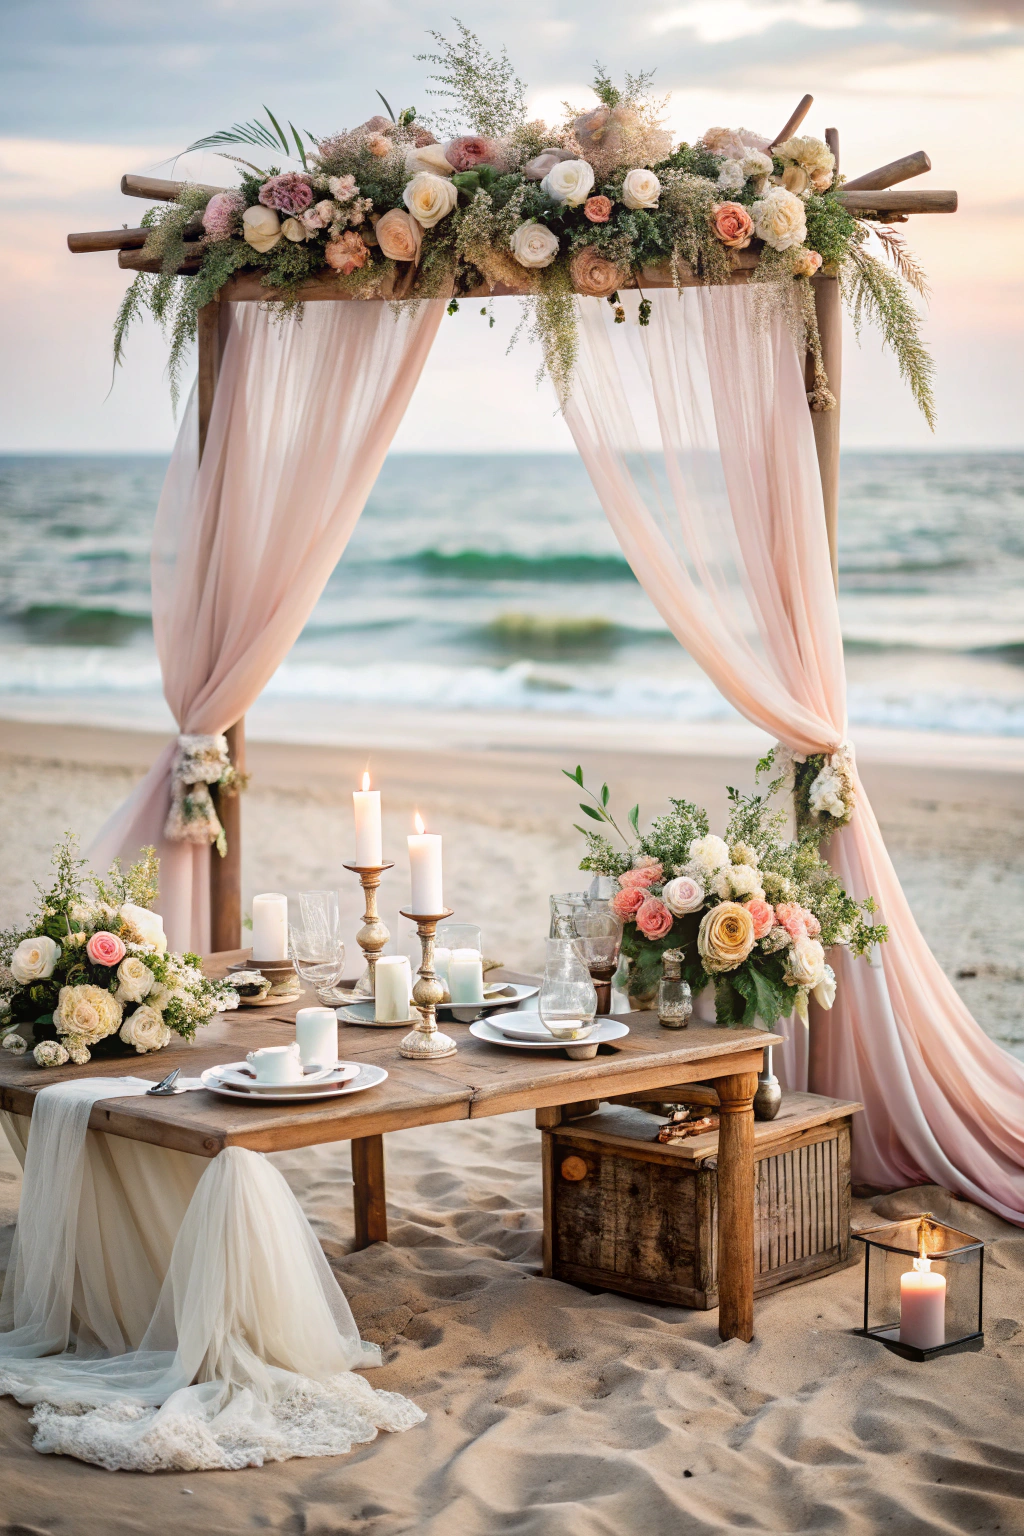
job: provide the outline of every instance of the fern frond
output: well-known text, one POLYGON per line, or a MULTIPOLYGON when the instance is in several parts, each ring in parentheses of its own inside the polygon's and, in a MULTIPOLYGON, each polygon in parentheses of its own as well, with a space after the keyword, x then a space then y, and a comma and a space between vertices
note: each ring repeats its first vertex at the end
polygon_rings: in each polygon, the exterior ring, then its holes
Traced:
POLYGON ((874 232, 886 253, 906 283, 926 300, 930 297, 930 287, 924 270, 901 236, 889 226, 872 226, 874 232))
POLYGON ((877 258, 868 254, 860 246, 852 246, 841 271, 842 292, 858 338, 866 319, 875 324, 882 334, 883 341, 894 353, 901 376, 908 385, 930 428, 934 431, 936 418, 933 390, 934 363, 920 335, 921 318, 912 303, 899 275, 891 271, 877 258))

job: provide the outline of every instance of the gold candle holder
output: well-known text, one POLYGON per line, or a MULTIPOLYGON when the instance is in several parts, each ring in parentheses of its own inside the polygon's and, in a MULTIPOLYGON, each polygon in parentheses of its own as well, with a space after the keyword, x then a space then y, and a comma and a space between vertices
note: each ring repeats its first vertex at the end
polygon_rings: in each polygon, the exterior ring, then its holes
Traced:
POLYGON ((444 988, 433 970, 435 937, 438 924, 454 914, 450 909, 435 915, 425 915, 402 911, 401 915, 415 923, 420 940, 422 954, 417 981, 413 989, 413 1004, 420 1016, 420 1022, 402 1041, 399 1048, 403 1057, 423 1061, 434 1061, 446 1058, 457 1052, 457 1044, 453 1039, 438 1031, 436 1021, 436 1006, 444 1000, 444 988))
POLYGON ((393 862, 386 862, 379 866, 363 866, 347 863, 343 867, 358 874, 365 898, 364 925, 356 936, 365 957, 368 991, 363 991, 357 982, 356 992, 371 998, 375 997, 375 969, 378 958, 390 939, 390 932, 380 919, 377 910, 377 890, 380 885, 383 872, 394 867, 393 862))

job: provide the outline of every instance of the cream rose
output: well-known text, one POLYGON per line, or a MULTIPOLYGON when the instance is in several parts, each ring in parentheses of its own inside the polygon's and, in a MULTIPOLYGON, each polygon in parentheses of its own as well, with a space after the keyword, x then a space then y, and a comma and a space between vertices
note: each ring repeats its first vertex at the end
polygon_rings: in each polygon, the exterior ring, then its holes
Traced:
POLYGON ((60 988, 57 1008, 53 1014, 53 1022, 59 1034, 76 1036, 87 1045, 113 1034, 121 1025, 122 1006, 108 990, 89 984, 60 988))
POLYGON ((161 915, 146 908, 132 903, 126 903, 121 906, 117 915, 139 935, 139 941, 149 946, 159 953, 164 953, 168 948, 161 915))
POLYGON ((540 189, 556 202, 572 207, 578 206, 585 202, 595 184, 594 168, 584 159, 568 159, 555 163, 540 182, 540 189))
POLYGON ((120 1030, 120 1039, 126 1044, 134 1047, 137 1053, 143 1054, 162 1049, 169 1043, 172 1033, 158 1010, 143 1003, 133 1011, 125 1020, 120 1030))
POLYGON ((406 210, 395 208, 384 214, 376 223, 375 232, 379 246, 384 256, 393 260, 419 262, 422 244, 422 227, 406 210))
POLYGON ((662 898, 665 904, 675 916, 683 916, 701 909, 705 900, 705 889, 699 882, 687 876, 681 876, 670 881, 663 887, 662 898))
POLYGON ((803 244, 807 235, 805 206, 800 198, 781 187, 774 187, 760 200, 754 203, 751 211, 754 219, 755 233, 771 247, 780 251, 803 244))
POLYGON ((405 155, 405 170, 412 176, 425 173, 448 177, 454 175, 454 166, 447 160, 442 144, 432 143, 423 146, 410 148, 405 155))
POLYGON ((837 987, 835 974, 832 968, 826 963, 822 979, 813 989, 813 995, 815 1002, 825 1010, 830 1010, 834 1003, 837 987))
POLYGON ((788 969, 785 979, 788 985, 816 988, 825 980, 825 960, 823 947, 818 940, 807 937, 796 937, 790 949, 787 958, 788 969))
POLYGON ((723 839, 712 834, 691 841, 688 850, 688 861, 708 879, 716 872, 730 863, 729 850, 723 839))
POLYGON ((810 179, 807 172, 799 165, 788 165, 784 171, 781 182, 782 187, 796 196, 800 196, 808 191, 810 184, 810 179))
POLYGON ((137 956, 128 956, 121 963, 117 971, 118 983, 115 996, 122 1003, 140 1003, 150 993, 155 981, 154 973, 137 956))
POLYGON ((451 182, 433 173, 423 172, 416 175, 404 188, 403 199, 408 210, 423 228, 431 228, 456 208, 458 192, 451 182))
POLYGON ((523 223, 514 232, 510 242, 512 253, 519 264, 527 268, 540 268, 548 266, 554 261, 559 249, 559 240, 557 235, 546 226, 535 221, 531 220, 523 223))
POLYGON ((32 1054, 37 1065, 42 1068, 57 1067, 65 1064, 69 1059, 69 1053, 59 1041, 46 1040, 35 1047, 32 1054))
POLYGON ((658 177, 650 170, 638 168, 628 172, 623 181, 622 200, 631 210, 648 209, 657 207, 662 188, 658 177))
POLYGON ((309 238, 311 233, 299 217, 291 216, 285 219, 281 225, 281 234, 289 240, 295 243, 300 243, 309 238))
POLYGON ((51 977, 62 947, 46 935, 24 939, 16 948, 11 958, 10 969, 16 982, 23 986, 51 977))
POLYGON ((245 210, 243 217, 243 237, 256 252, 265 253, 274 248, 281 238, 281 228, 279 216, 274 210, 260 205, 255 205, 245 210))
POLYGON ((725 901, 707 912, 701 922, 698 934, 698 950, 705 970, 712 974, 733 970, 746 960, 755 942, 754 921, 747 908, 734 902, 725 901))

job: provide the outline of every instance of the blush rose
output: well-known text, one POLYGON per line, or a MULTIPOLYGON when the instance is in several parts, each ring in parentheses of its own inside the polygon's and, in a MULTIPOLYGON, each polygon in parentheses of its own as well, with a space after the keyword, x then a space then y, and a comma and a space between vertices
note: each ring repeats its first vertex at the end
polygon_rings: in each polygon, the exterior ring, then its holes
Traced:
POLYGON ((712 212, 713 227, 718 238, 726 246, 735 249, 745 249, 750 243, 753 233, 753 221, 745 208, 740 204, 733 202, 724 202, 713 207, 712 212))
POLYGON ((588 198, 583 207, 583 213, 590 222, 599 223, 609 222, 612 211, 612 204, 610 199, 603 195, 596 195, 588 198))
POLYGON ((673 916, 666 904, 656 897, 648 896, 638 910, 636 916, 636 924, 648 939, 655 940, 662 938, 671 930, 673 923, 673 916))
POLYGON ((119 937, 106 931, 99 931, 89 938, 86 947, 87 956, 94 964, 110 967, 118 966, 126 954, 126 946, 119 937))
POLYGON ((634 918, 637 912, 647 898, 646 888, 631 887, 620 890, 612 900, 612 905, 616 913, 622 918, 626 920, 634 918))
POLYGON ((753 921, 755 940, 759 940, 767 935, 774 925, 775 917, 772 906, 765 900, 755 898, 747 904, 747 909, 753 921))

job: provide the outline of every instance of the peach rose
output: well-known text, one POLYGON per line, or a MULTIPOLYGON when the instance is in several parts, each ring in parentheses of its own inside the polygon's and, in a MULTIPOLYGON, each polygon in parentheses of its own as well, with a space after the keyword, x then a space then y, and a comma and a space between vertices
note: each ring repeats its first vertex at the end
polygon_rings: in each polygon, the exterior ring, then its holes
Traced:
POLYGON ((126 954, 126 946, 119 937, 106 931, 99 931, 89 938, 86 947, 87 956, 94 964, 110 967, 118 966, 126 954))
POLYGON ((666 904, 656 897, 648 896, 638 910, 636 916, 636 924, 648 939, 655 940, 664 937, 672 928, 673 916, 666 904))
POLYGON ((794 940, 808 935, 805 910, 797 903, 788 902, 777 906, 775 910, 776 921, 794 940))
POLYGON ((774 925, 775 918, 772 906, 764 900, 756 898, 747 903, 747 910, 750 914, 754 925, 754 934, 755 940, 759 940, 767 935, 774 925))
POLYGON ((355 231, 347 230, 338 238, 329 242, 324 251, 326 261, 334 270, 346 275, 363 266, 368 258, 368 248, 360 236, 355 231))
POLYGON ((603 256, 595 247, 588 246, 576 251, 570 262, 570 277, 576 291, 582 294, 602 298, 607 297, 617 290, 625 280, 625 275, 614 263, 603 256))
POLYGON ((609 222, 612 210, 612 204, 610 199, 603 195, 596 195, 588 198, 583 207, 583 213, 590 222, 599 223, 609 222))
POLYGON ((814 914, 807 909, 803 909, 806 931, 809 937, 813 939, 818 938, 821 932, 821 924, 814 914))
POLYGON ((383 158, 387 156, 391 147, 389 139, 382 133, 374 133, 367 136, 366 147, 374 157, 383 158))
POLYGON ((647 893, 645 888, 635 887, 621 889, 612 900, 612 907, 618 915, 625 920, 633 919, 639 909, 647 899, 647 893))
POLYGON ((499 158, 498 147, 492 139, 476 135, 464 135, 449 141, 444 147, 445 156, 451 166, 458 172, 465 172, 473 169, 480 165, 495 165, 499 158))
POLYGON ((644 890, 658 881, 659 877, 651 868, 637 867, 626 871, 618 877, 620 886, 623 890, 630 889, 637 889, 644 890))
POLYGON ((712 974, 733 970, 746 960, 754 944, 754 921, 747 907, 727 900, 709 910, 702 919, 698 933, 698 950, 705 970, 712 974))
POLYGON ((735 249, 745 249, 750 243, 753 233, 753 221, 746 208, 736 202, 726 202, 714 206, 712 210, 713 227, 717 236, 725 246, 735 249))
POLYGON ((422 227, 405 209, 394 208, 383 215, 376 223, 375 230, 378 243, 383 254, 391 260, 419 262, 422 244, 422 227))
POLYGON ((799 252, 793 266, 794 275, 812 277, 821 267, 823 259, 818 252, 809 250, 799 252))

